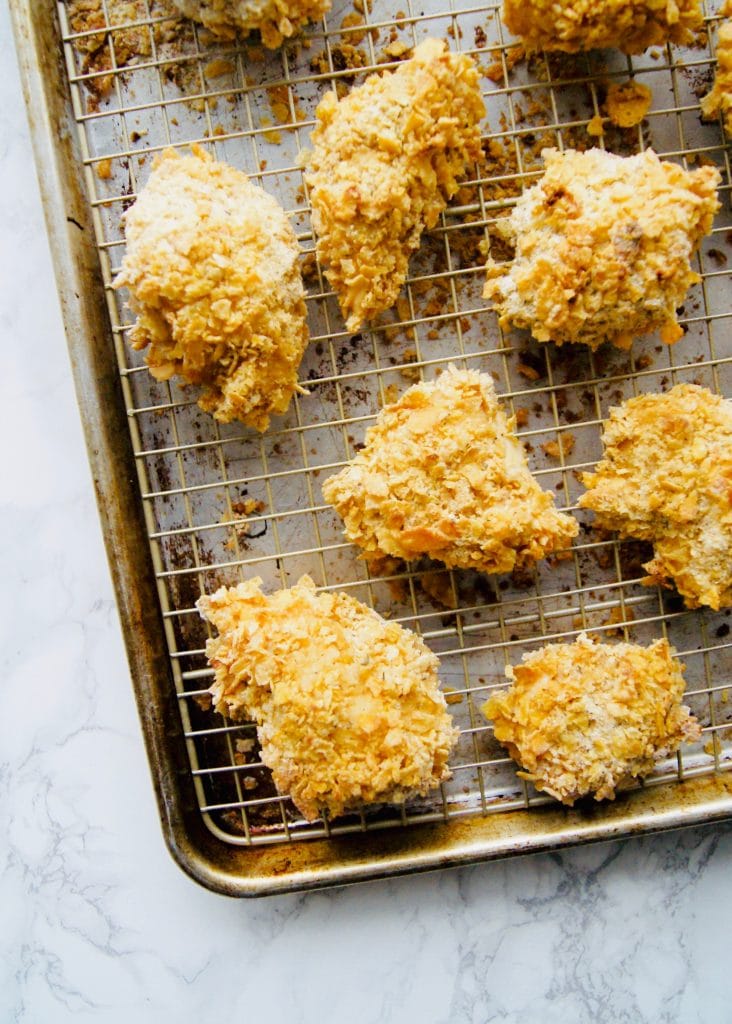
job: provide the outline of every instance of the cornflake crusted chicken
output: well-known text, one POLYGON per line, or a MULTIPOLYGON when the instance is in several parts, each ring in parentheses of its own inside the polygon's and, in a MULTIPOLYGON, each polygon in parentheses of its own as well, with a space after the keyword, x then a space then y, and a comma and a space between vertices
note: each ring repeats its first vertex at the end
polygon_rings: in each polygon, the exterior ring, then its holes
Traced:
POLYGON ((702 116, 706 119, 711 119, 719 115, 723 118, 725 130, 728 136, 732 136, 732 0, 726 0, 719 12, 724 18, 719 27, 718 31, 716 52, 717 66, 712 90, 701 101, 702 116))
POLYGON ((278 791, 289 796, 308 821, 326 811, 333 817, 358 805, 379 802, 400 802, 413 795, 424 795, 450 776, 447 760, 458 735, 438 686, 437 659, 416 634, 384 618, 344 593, 316 593, 312 580, 305 576, 294 586, 265 597, 258 578, 198 599, 199 612, 217 628, 219 636, 207 642, 207 656, 216 676, 211 691, 216 709, 236 720, 254 719, 265 765, 270 768, 278 791))
POLYGON ((125 216, 127 250, 114 287, 127 286, 137 320, 130 337, 134 349, 150 348, 146 363, 155 379, 166 380, 178 373, 187 383, 204 386, 198 405, 223 423, 237 419, 261 431, 267 428, 271 414, 284 412, 297 388, 297 370, 308 340, 304 291, 298 264, 299 250, 291 225, 279 204, 238 170, 215 161, 196 146, 192 155, 182 157, 168 149, 156 160, 149 181, 125 216))
POLYGON ((254 30, 259 30, 263 44, 271 50, 279 47, 285 39, 290 38, 307 22, 320 18, 330 7, 330 0, 172 0, 181 12, 188 17, 202 24, 212 33, 225 39, 233 39, 237 31, 246 34, 254 30))
POLYGON ((515 258, 507 267, 488 260, 485 296, 493 299, 503 327, 528 328, 538 341, 577 342, 596 348, 606 340, 627 349, 635 336, 659 330, 662 340, 670 345, 683 334, 675 315, 690 286, 699 280, 689 261, 710 229, 719 204, 715 190, 721 178, 717 168, 705 166, 690 172, 670 162, 660 161, 652 149, 626 158, 596 148, 583 152, 544 150, 545 173, 539 181, 520 196, 509 218, 499 222, 496 231, 515 246, 515 258))
POLYGON ((502 18, 510 31, 521 38, 525 46, 532 50, 558 50, 572 53, 603 48, 618 48, 628 54, 637 54, 652 46, 668 43, 685 44, 691 41, 693 32, 703 26, 703 19, 698 0, 589 0, 504 0, 502 18))
POLYGON ((649 648, 627 643, 607 644, 595 643, 582 633, 574 643, 548 645, 524 657, 521 664, 506 669, 511 688, 493 694, 482 708, 487 718, 493 720, 495 737, 524 769, 517 774, 567 805, 591 793, 597 800, 614 798, 617 787, 652 772, 656 760, 674 753, 684 741, 696 741, 702 733, 698 722, 681 702, 684 690, 683 667, 672 656, 674 652, 666 640, 656 640, 649 648))
POLYGON ((640 395, 611 410, 603 431, 604 456, 593 473, 585 473, 583 478, 588 490, 578 501, 581 506, 594 510, 599 527, 619 531, 622 537, 634 537, 654 543, 654 559, 644 566, 652 576, 645 582, 665 584, 671 579, 690 608, 706 605, 714 609, 732 605, 732 402, 692 384, 679 384, 667 393, 640 395))
POLYGON ((306 176, 310 191, 318 255, 336 292, 351 332, 393 304, 406 278, 409 256, 418 246, 423 229, 433 227, 455 191, 468 163, 480 157, 480 121, 485 112, 475 62, 467 56, 451 54, 443 41, 428 38, 415 49, 413 56, 391 73, 373 75, 341 101, 330 91, 316 108, 317 123, 312 135, 313 148, 306 176))
POLYGON ((552 494, 542 490, 528 469, 525 453, 495 395, 492 379, 487 374, 450 368, 434 383, 418 384, 407 390, 396 403, 386 406, 366 434, 365 446, 344 469, 323 484, 323 494, 343 519, 347 538, 363 549, 365 559, 377 563, 386 555, 408 560, 427 555, 450 566, 496 573, 509 572, 568 546, 579 529, 574 518, 556 511, 552 494))

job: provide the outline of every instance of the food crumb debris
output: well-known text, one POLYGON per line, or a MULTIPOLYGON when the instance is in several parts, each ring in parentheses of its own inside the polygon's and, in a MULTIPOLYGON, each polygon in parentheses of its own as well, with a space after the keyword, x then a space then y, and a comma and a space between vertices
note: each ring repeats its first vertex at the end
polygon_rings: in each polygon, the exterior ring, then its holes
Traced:
POLYGON ((531 366, 521 361, 517 366, 517 372, 527 380, 534 382, 540 379, 541 375, 539 371, 535 367, 531 366))
POLYGON ((262 129, 262 135, 270 143, 277 145, 281 144, 282 140, 282 135, 280 131, 274 128, 271 128, 273 122, 271 118, 267 116, 263 116, 260 118, 260 122, 262 129))
POLYGON ((257 779, 252 776, 245 776, 243 780, 243 786, 245 790, 250 791, 254 790, 258 785, 257 779))
POLYGON ((652 90, 642 83, 632 81, 621 83, 614 83, 609 86, 606 98, 605 105, 609 119, 615 125, 622 128, 634 127, 640 123, 649 111, 652 100, 652 90))
MULTIPOLYGON (((400 373, 403 378, 410 381, 415 382, 419 381, 421 375, 418 367, 410 365, 406 365, 400 369, 400 373)), ((415 350, 410 348, 405 350, 402 356, 402 361, 406 364, 412 364, 418 362, 418 354, 415 350)))
POLYGON ((463 699, 463 695, 451 687, 444 686, 443 691, 447 705, 452 705, 462 703, 463 699))
POLYGON ((358 12, 351 12, 344 17, 341 22, 341 30, 344 35, 347 35, 352 44, 357 45, 363 41, 367 34, 366 24, 363 15, 358 12))
MULTIPOLYGON (((620 604, 610 610, 609 614, 605 620, 605 625, 612 627, 620 627, 630 623, 634 620, 634 615, 632 609, 627 607, 623 608, 620 604)), ((608 636, 613 636, 618 637, 622 636, 623 630, 620 628, 611 628, 606 631, 608 636)))
POLYGON ((449 574, 443 571, 436 570, 423 573, 418 580, 423 591, 437 607, 453 610, 458 607, 455 591, 449 574))
POLYGON ((499 49, 492 51, 491 56, 494 58, 493 63, 482 70, 485 76, 495 83, 502 82, 504 75, 504 60, 505 60, 506 75, 510 74, 514 67, 524 59, 526 55, 525 49, 522 45, 518 44, 506 48, 503 61, 501 58, 501 50, 499 49))
POLYGON ((232 502, 232 508, 233 512, 238 515, 247 516, 261 513, 265 507, 265 502, 251 498, 247 498, 242 501, 232 502))
POLYGON ((234 72, 234 65, 229 61, 222 58, 215 58, 207 63, 202 71, 206 79, 214 79, 234 72))
MULTIPOLYGON (((326 75, 336 72, 354 71, 366 67, 368 63, 367 55, 359 48, 349 43, 345 43, 330 48, 330 61, 326 50, 314 54, 310 61, 310 69, 313 73, 326 75)), ((351 75, 344 75, 343 78, 351 78, 351 75)))
POLYGON ((110 179, 112 175, 112 160, 108 158, 98 162, 96 166, 96 174, 99 179, 104 180, 110 179))
POLYGON ((404 42, 400 40, 394 40, 385 46, 383 52, 385 56, 391 59, 401 59, 411 54, 411 48, 404 42))
POLYGON ((600 114, 596 114, 589 122, 587 126, 587 133, 593 137, 598 137, 604 134, 604 130, 603 126, 605 119, 600 114))
POLYGON ((515 418, 516 426, 520 428, 526 426, 529 421, 529 410, 525 407, 518 407, 515 412, 515 418))
POLYGON ((558 459, 562 456, 566 457, 573 451, 576 441, 575 436, 569 432, 564 432, 559 435, 558 439, 544 443, 540 446, 548 456, 558 459))

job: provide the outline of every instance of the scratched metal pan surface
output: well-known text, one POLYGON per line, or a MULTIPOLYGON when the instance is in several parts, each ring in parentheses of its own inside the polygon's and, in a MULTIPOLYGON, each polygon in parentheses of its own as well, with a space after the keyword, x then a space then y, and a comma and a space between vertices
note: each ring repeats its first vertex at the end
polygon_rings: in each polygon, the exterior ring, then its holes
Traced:
POLYGON ((257 895, 347 882, 725 818, 732 813, 732 704, 728 702, 732 663, 728 612, 687 611, 674 592, 641 586, 646 547, 597 534, 578 505, 579 477, 600 455, 600 422, 622 398, 689 380, 732 395, 730 165, 720 123, 701 124, 698 101, 711 84, 717 16, 707 8, 707 35, 691 50, 657 48, 632 59, 613 52, 527 60, 501 25, 498 7, 382 0, 356 8, 342 3, 278 53, 264 50, 254 38, 222 43, 153 0, 93 0, 44 4, 12 0, 17 43, 74 371, 136 693, 166 840, 181 866, 207 887, 234 895, 257 895), (257 575, 268 589, 290 584, 305 572, 322 588, 339 588, 421 634, 441 659, 441 680, 461 734, 451 762, 453 778, 429 798, 310 824, 275 789, 258 753, 254 728, 225 721, 209 707, 204 625, 193 607, 199 593, 257 575), (125 340, 132 320, 124 295, 110 287, 125 250, 121 216, 148 177, 154 153, 195 142, 249 174, 287 209, 301 245, 312 341, 300 369, 304 392, 263 436, 236 424, 221 426, 196 406, 196 389, 155 382, 125 340), (493 224, 540 173, 543 146, 585 147, 594 143, 625 155, 647 146, 687 167, 710 161, 722 170, 721 210, 696 262, 701 277, 682 309, 683 338, 671 348, 652 337, 636 341, 631 352, 540 346, 519 332, 504 334, 482 296, 484 242, 493 224), (582 526, 569 557, 527 573, 491 578, 421 564, 405 566, 388 578, 371 576, 321 495, 321 481, 354 454, 381 405, 418 379, 432 379, 450 363, 492 372, 505 403, 518 417, 533 472, 582 526), (469 170, 465 185, 411 263, 411 276, 395 308, 355 336, 349 335, 316 259, 301 165, 318 101, 328 89, 348 90, 376 68, 394 64, 429 35, 477 60, 488 113, 483 126, 485 159, 469 170), (519 779, 478 708, 504 680, 504 667, 548 640, 570 640, 585 628, 600 638, 647 642, 666 635, 686 665, 687 700, 704 727, 701 741, 660 764, 648 781, 609 804, 564 810, 519 779), (590 137, 610 83, 632 77, 652 90, 651 109, 641 125, 590 137))

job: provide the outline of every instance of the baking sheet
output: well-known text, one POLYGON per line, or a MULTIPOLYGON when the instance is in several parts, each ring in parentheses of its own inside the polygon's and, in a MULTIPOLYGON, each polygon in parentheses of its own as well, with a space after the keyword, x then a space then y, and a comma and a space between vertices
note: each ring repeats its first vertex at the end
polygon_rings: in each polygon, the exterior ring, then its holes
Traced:
POLYGON ((675 594, 639 586, 648 549, 633 542, 620 544, 589 529, 590 515, 576 508, 580 471, 593 465, 600 453, 600 419, 622 398, 692 380, 729 396, 732 349, 729 339, 729 163, 719 124, 700 125, 698 100, 711 82, 714 17, 710 14, 711 41, 692 50, 657 49, 632 60, 613 53, 520 60, 494 6, 426 8, 374 2, 354 27, 351 6, 336 5, 324 21, 278 53, 265 52, 253 39, 223 45, 188 23, 173 30, 164 9, 140 2, 100 6, 106 33, 72 24, 67 4, 58 5, 85 181, 92 211, 170 659, 200 814, 215 836, 232 845, 286 844, 346 832, 373 831, 537 806, 548 801, 519 780, 478 709, 492 688, 504 684, 504 666, 548 639, 570 639, 582 629, 644 643, 666 634, 687 664, 688 702, 705 727, 702 742, 661 765, 646 785, 722 770, 730 764, 728 691, 732 661, 727 613, 687 612, 675 594), (207 707, 206 629, 192 607, 200 592, 259 574, 268 589, 294 582, 305 571, 322 587, 341 588, 420 633, 441 657, 441 677, 462 735, 452 760, 454 778, 433 798, 326 822, 304 823, 289 801, 277 796, 259 760, 252 727, 229 725, 207 707), (636 342, 631 353, 538 346, 518 331, 505 336, 482 299, 481 242, 518 192, 539 174, 541 146, 588 146, 587 124, 600 111, 607 83, 632 75, 653 90, 653 107, 642 127, 609 130, 599 143, 624 154, 652 144, 659 154, 685 162, 712 161, 723 171, 722 209, 698 259, 703 282, 691 291, 682 315, 686 336, 672 349, 652 337, 636 342), (132 316, 110 284, 123 255, 122 213, 145 182, 154 151, 195 141, 251 175, 289 210, 302 247, 312 342, 300 369, 307 390, 263 437, 236 425, 220 426, 196 407, 194 389, 155 383, 124 340, 132 316), (521 415, 532 470, 583 525, 569 560, 539 565, 535 573, 489 578, 419 564, 384 578, 371 578, 320 495, 320 482, 353 454, 380 405, 420 378, 430 379, 450 362, 492 372, 506 403, 521 415), (451 47, 475 55, 484 73, 486 163, 476 169, 411 264, 412 275, 395 309, 354 337, 345 332, 338 307, 315 260, 301 163, 317 101, 328 88, 347 88, 427 35, 445 38, 451 47), (553 455, 551 444, 570 435, 575 447, 553 455))

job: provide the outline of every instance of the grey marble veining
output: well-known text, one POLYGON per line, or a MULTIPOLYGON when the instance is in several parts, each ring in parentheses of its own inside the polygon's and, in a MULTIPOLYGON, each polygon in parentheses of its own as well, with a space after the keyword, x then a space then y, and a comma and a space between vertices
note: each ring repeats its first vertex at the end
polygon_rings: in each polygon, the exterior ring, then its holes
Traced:
POLYGON ((0 1021, 28 1024, 91 1020, 122 1024, 171 1021, 382 1022, 595 1022, 599 1024, 723 1024, 732 1020, 732 972, 727 965, 732 902, 732 826, 701 829, 327 892, 255 902, 233 902, 199 889, 174 866, 163 846, 136 717, 85 456, 52 276, 6 12, 0 9, 0 224, 0 322, 4 354, 0 401, 3 558, 0 745, 0 1021))

